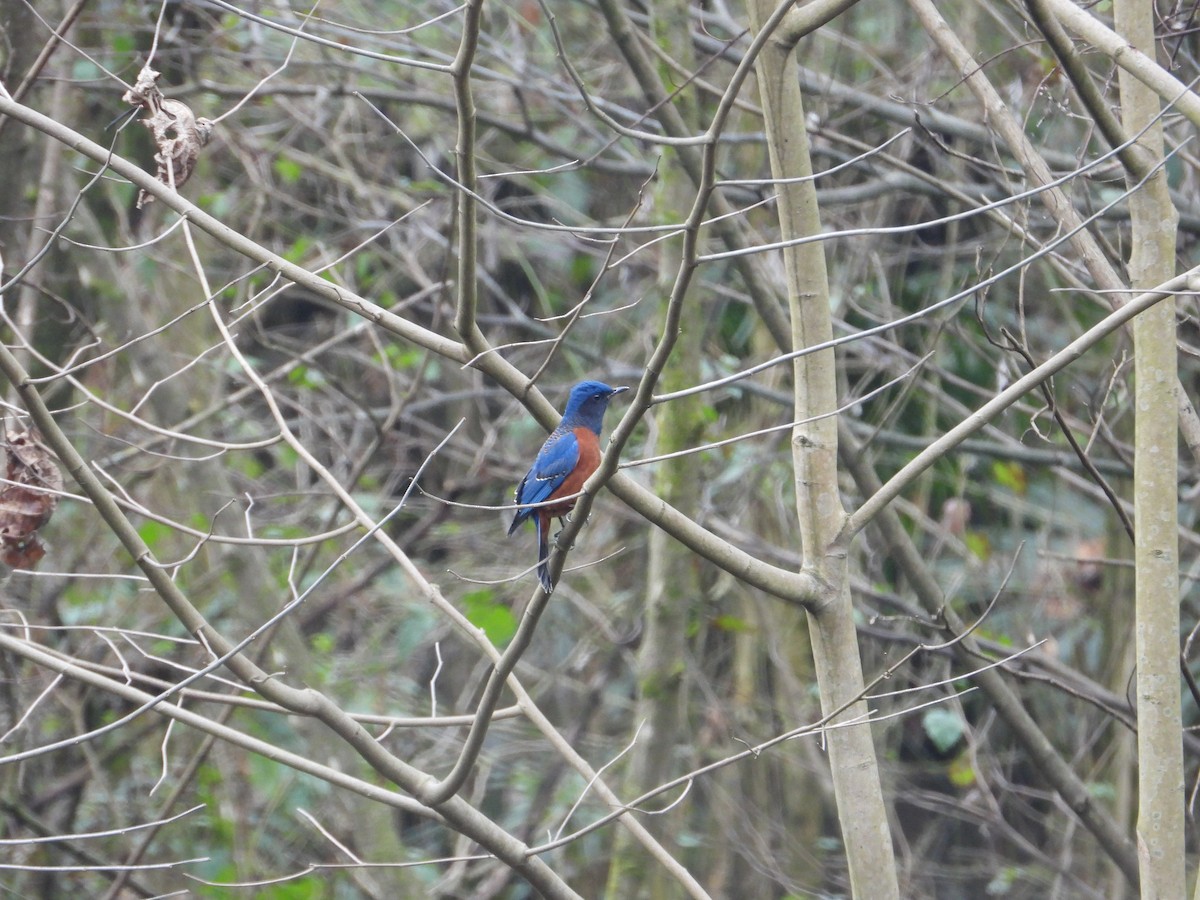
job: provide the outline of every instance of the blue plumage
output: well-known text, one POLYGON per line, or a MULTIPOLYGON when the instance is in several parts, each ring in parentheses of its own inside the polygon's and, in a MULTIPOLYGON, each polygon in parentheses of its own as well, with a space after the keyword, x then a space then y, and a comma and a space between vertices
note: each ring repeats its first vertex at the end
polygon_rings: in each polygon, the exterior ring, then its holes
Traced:
MULTIPOLYGON (((536 504, 549 500, 554 491, 560 487, 576 467, 580 454, 579 441, 573 431, 564 431, 560 425, 550 436, 539 452, 532 467, 518 487, 516 493, 516 503, 521 504, 536 504)), ((518 510, 509 529, 510 536, 527 519, 537 511, 533 506, 518 510)))
POLYGON ((549 552, 548 532, 551 519, 564 517, 574 506, 574 499, 541 507, 537 504, 576 494, 598 466, 600 455, 598 439, 607 405, 612 396, 628 389, 624 387, 613 388, 599 381, 583 381, 572 388, 561 422, 544 443, 533 464, 516 490, 516 502, 520 505, 508 530, 509 535, 513 534, 525 520, 534 519, 538 527, 539 562, 538 567, 539 582, 548 593, 552 589, 547 564, 549 552))

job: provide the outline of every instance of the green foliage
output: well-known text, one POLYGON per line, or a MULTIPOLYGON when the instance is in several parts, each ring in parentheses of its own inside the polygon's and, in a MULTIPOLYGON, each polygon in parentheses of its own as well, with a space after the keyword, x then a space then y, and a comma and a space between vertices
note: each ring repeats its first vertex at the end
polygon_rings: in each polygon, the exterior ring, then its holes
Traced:
POLYGON ((720 305, 719 319, 721 341, 724 348, 732 355, 735 360, 745 358, 750 350, 750 343, 758 327, 757 319, 744 304, 726 303, 720 305))
POLYGON ((214 216, 223 219, 227 217, 234 211, 236 204, 236 195, 228 191, 200 194, 197 198, 197 205, 214 216))
POLYGON ((720 630, 732 633, 740 633, 751 631, 753 627, 750 623, 739 617, 726 614, 717 616, 713 619, 711 624, 716 628, 720 630))
POLYGON ((507 604, 490 589, 485 588, 465 594, 462 599, 464 613, 472 624, 482 629, 492 643, 497 646, 502 646, 508 642, 516 632, 518 621, 507 604))
POLYGON ((174 532, 170 526, 155 520, 149 519, 138 526, 138 535, 151 551, 153 553, 158 554, 163 541, 174 532))
POLYGON ((964 724, 960 716, 953 711, 940 706, 936 706, 925 711, 922 717, 922 726, 927 736, 941 754, 947 753, 962 739, 964 732, 964 724))
POLYGON ((570 273, 572 281, 578 286, 586 286, 591 284, 595 277, 596 269, 596 264, 592 257, 582 254, 577 254, 572 257, 570 273))
POLYGON ((969 530, 963 534, 963 540, 967 547, 975 558, 982 560, 986 560, 990 558, 992 553, 991 543, 987 533, 981 531, 969 530))
POLYGON ((954 787, 961 789, 966 789, 975 785, 978 779, 972 763, 971 753, 965 750, 958 754, 951 760, 947 769, 947 776, 954 787))
POLYGON ((991 881, 986 885, 986 891, 989 896, 1007 896, 1020 880, 1022 869, 1010 866, 1003 868, 995 874, 991 881))
POLYGON ((311 368, 302 364, 296 364, 288 374, 288 382, 293 385, 304 389, 313 390, 324 387, 327 383, 324 373, 319 370, 311 368))
POLYGON ((395 342, 389 342, 384 345, 383 354, 388 365, 399 370, 406 371, 416 368, 427 356, 424 352, 416 348, 395 342))
POLYGON ((335 645, 335 640, 334 636, 327 632, 321 632, 313 635, 310 639, 310 645, 314 653, 320 657, 329 657, 333 652, 335 645))
POLYGON ((294 184, 299 181, 303 174, 303 168, 301 164, 289 158, 282 156, 274 158, 273 164, 273 168, 284 184, 294 184))
POLYGON ((301 235, 293 240, 292 242, 281 254, 287 261, 295 263, 301 263, 308 254, 313 245, 311 238, 301 235))
POLYGON ((998 484, 1016 494, 1025 494, 1028 488, 1027 478, 1023 467, 1015 461, 994 461, 991 467, 991 474, 998 484))

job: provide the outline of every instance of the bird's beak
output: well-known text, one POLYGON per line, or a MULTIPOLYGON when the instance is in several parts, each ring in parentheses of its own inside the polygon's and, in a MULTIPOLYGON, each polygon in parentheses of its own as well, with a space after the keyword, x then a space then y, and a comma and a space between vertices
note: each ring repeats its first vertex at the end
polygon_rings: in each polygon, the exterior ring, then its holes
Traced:
POLYGON ((627 386, 620 386, 612 389, 610 396, 614 396, 615 395, 629 390, 630 388, 627 386))

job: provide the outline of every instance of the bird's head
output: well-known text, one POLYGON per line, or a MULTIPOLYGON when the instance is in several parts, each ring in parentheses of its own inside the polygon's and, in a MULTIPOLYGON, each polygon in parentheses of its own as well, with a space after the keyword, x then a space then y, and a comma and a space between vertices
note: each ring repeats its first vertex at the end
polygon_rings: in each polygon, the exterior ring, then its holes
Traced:
POLYGON ((578 383, 572 388, 563 417, 563 423, 567 428, 588 427, 599 435, 604 414, 610 400, 614 395, 626 391, 627 387, 613 387, 598 381, 591 380, 578 383))

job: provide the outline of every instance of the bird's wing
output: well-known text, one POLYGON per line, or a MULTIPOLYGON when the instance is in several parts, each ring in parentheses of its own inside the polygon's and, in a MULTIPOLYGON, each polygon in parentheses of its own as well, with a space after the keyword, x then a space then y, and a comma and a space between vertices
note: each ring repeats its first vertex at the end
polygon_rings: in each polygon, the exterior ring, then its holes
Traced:
POLYGON ((568 431, 550 437, 542 447, 533 465, 518 490, 517 502, 524 504, 535 504, 549 499, 552 493, 562 484, 575 468, 579 461, 580 449, 578 440, 574 433, 568 431))

